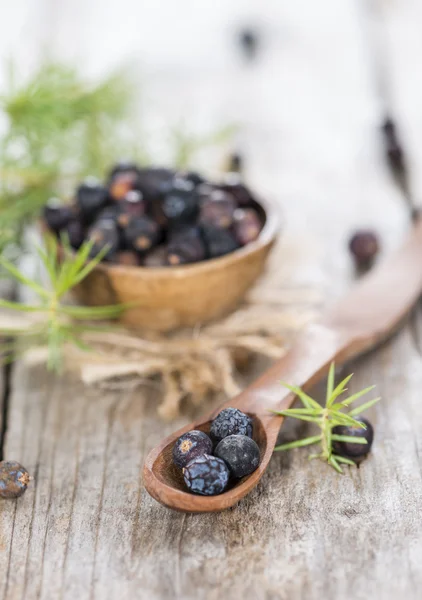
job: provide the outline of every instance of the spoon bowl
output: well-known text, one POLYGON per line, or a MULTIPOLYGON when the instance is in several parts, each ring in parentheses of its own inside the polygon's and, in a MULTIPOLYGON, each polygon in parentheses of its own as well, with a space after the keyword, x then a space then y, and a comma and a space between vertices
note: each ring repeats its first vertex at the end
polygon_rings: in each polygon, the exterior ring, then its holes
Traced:
POLYGON ((187 512, 213 512, 223 510, 235 504, 258 484, 269 463, 283 418, 273 412, 288 409, 295 400, 295 394, 281 385, 282 381, 306 389, 310 387, 325 375, 332 360, 339 364, 373 348, 394 333, 419 297, 422 290, 422 220, 419 219, 402 248, 391 258, 363 278, 321 321, 306 328, 286 356, 276 363, 263 375, 239 395, 199 421, 186 426, 167 438, 148 455, 144 468, 144 478, 146 489, 158 501, 172 509, 187 512), (222 409, 228 407, 238 408, 252 417, 254 427, 253 436, 260 449, 260 464, 256 471, 239 481, 219 496, 200 496, 188 492, 184 484, 182 472, 173 465, 172 449, 175 442, 182 434, 193 429, 200 429, 205 432, 209 431, 211 421, 222 409))

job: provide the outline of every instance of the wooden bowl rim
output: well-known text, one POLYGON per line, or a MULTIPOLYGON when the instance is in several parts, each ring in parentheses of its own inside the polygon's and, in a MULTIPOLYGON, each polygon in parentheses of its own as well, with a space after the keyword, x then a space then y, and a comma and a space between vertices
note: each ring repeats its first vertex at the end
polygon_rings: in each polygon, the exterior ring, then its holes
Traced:
POLYGON ((172 266, 155 267, 135 266, 101 263, 96 266, 96 269, 118 276, 123 275, 140 276, 153 279, 168 278, 170 274, 176 278, 181 278, 189 274, 204 273, 219 269, 225 265, 229 265, 240 261, 275 241, 279 232, 280 226, 280 219, 274 203, 258 198, 257 202, 261 207, 265 213, 266 218, 264 226, 256 240, 226 255, 216 258, 176 267, 172 266))

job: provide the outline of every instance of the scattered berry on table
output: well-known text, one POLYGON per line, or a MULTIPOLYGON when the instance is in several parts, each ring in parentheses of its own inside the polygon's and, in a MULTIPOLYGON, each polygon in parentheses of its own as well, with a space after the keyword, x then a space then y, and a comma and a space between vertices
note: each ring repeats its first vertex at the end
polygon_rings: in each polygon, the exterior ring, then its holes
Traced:
POLYGON ((210 437, 217 443, 228 436, 235 435, 243 435, 252 438, 253 428, 252 419, 247 415, 238 409, 234 408, 226 408, 221 411, 213 421, 210 428, 210 437))
POLYGON ((353 459, 362 457, 366 455, 370 452, 374 436, 374 430, 372 425, 365 417, 355 417, 356 420, 366 425, 366 429, 350 426, 337 426, 333 428, 332 433, 338 435, 357 437, 362 437, 367 440, 367 444, 346 442, 333 441, 332 447, 336 454, 353 459))
POLYGON ((259 36, 256 30, 250 27, 246 27, 239 31, 238 36, 240 47, 244 54, 246 59, 251 60, 256 57, 259 46, 259 36))
POLYGON ((214 454, 226 463, 232 475, 236 478, 240 478, 250 474, 258 468, 260 459, 260 453, 259 448, 255 441, 246 435, 229 435, 219 442, 215 450, 214 454))
POLYGON ((252 209, 237 209, 234 214, 233 232, 238 243, 242 246, 249 244, 257 239, 262 229, 261 221, 256 211, 252 209))
POLYGON ((205 454, 192 460, 183 470, 184 481, 189 490, 194 493, 202 495, 216 495, 222 493, 226 488, 229 482, 230 473, 228 468, 224 461, 216 457, 205 454))
POLYGON ((206 224, 202 224, 201 227, 202 235, 209 258, 216 258, 230 253, 239 248, 239 245, 230 231, 206 224))
POLYGON ((2 461, 0 464, 0 497, 3 498, 11 499, 20 497, 26 490, 31 478, 25 468, 17 462, 13 461, 2 461))
POLYGON ((377 234, 370 230, 362 230, 355 233, 351 238, 349 242, 349 248, 354 258, 356 266, 359 268, 365 269, 370 267, 374 261, 379 251, 380 247, 377 234))
POLYGON ((192 430, 182 435, 176 442, 173 448, 173 462, 180 468, 185 467, 194 459, 205 454, 212 454, 213 444, 209 436, 203 432, 198 430, 192 430))
POLYGON ((87 225, 91 224, 100 210, 106 206, 109 200, 106 188, 95 178, 89 177, 79 186, 76 192, 76 200, 79 208, 81 219, 87 225))

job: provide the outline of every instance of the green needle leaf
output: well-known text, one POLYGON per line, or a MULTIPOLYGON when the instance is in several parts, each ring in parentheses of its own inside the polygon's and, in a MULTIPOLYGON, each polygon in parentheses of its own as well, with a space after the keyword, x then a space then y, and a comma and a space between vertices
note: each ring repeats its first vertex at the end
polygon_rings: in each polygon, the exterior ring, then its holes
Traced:
POLYGON ((353 417, 358 415, 365 411, 377 403, 381 400, 381 397, 378 397, 365 403, 355 408, 351 411, 348 414, 353 417))
POLYGON ((334 362, 332 362, 329 369, 328 377, 327 382, 326 401, 326 405, 329 406, 329 403, 334 389, 335 367, 335 366, 334 362))
POLYGON ((336 455, 332 455, 332 459, 333 458, 338 462, 339 462, 353 466, 356 466, 356 464, 353 460, 346 458, 342 456, 336 455))
POLYGON ((377 386, 373 385, 372 385, 354 394, 341 402, 344 406, 348 406, 356 400, 358 399, 372 390, 377 386))
POLYGON ((333 414, 331 421, 332 426, 340 425, 344 425, 359 428, 365 430, 367 426, 363 423, 354 419, 347 414, 338 412, 333 414))
POLYGON ((282 385, 291 391, 300 398, 306 408, 312 408, 312 407, 316 409, 321 410, 321 406, 317 402, 304 392, 299 387, 290 385, 284 382, 281 382, 282 385))
POLYGON ((0 265, 4 268, 16 279, 21 283, 28 286, 36 292, 40 296, 44 298, 49 298, 49 292, 36 282, 28 278, 11 263, 2 256, 0 256, 0 265))
POLYGON ((309 437, 304 439, 280 445, 274 448, 275 451, 282 451, 286 450, 315 444, 321 441, 322 437, 321 434, 317 436, 309 437))
POLYGON ((366 439, 362 437, 358 437, 343 435, 331 434, 331 439, 335 441, 344 442, 363 444, 367 444, 367 440, 366 439))
POLYGON ((337 471, 340 473, 344 473, 343 472, 335 457, 332 454, 331 456, 328 460, 328 461, 335 469, 337 471))
POLYGON ((332 407, 332 406, 334 402, 337 398, 339 396, 346 391, 346 386, 347 384, 353 376, 353 374, 352 374, 347 377, 335 388, 328 401, 327 402, 327 407, 332 407))

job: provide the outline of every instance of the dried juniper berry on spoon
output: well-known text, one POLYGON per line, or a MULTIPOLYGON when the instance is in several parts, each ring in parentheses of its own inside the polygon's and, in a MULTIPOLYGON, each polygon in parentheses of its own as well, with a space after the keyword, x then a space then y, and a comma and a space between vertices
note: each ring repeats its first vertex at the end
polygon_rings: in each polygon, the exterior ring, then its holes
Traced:
POLYGON ((214 442, 218 442, 228 436, 235 435, 245 435, 251 438, 253 431, 253 425, 251 417, 236 408, 226 408, 221 411, 213 421, 210 428, 210 435, 214 442))
POLYGON ((229 482, 230 475, 229 470, 224 461, 216 457, 205 454, 192 460, 183 470, 183 476, 186 485, 191 492, 203 495, 216 495, 222 493, 226 488, 229 482))
POLYGON ((181 436, 176 442, 173 448, 173 462, 180 468, 186 467, 191 461, 199 456, 212 453, 213 444, 209 436, 203 432, 198 430, 192 430, 181 436))
POLYGON ((260 451, 258 446, 254 440, 247 436, 243 435, 230 435, 221 440, 216 447, 214 454, 226 463, 233 477, 240 478, 250 474, 258 468, 260 459, 260 451))

